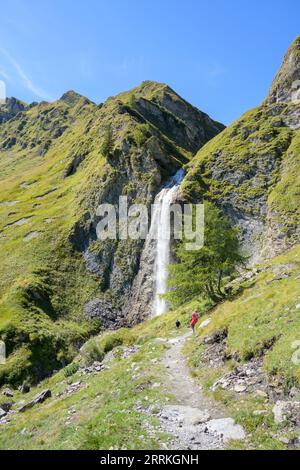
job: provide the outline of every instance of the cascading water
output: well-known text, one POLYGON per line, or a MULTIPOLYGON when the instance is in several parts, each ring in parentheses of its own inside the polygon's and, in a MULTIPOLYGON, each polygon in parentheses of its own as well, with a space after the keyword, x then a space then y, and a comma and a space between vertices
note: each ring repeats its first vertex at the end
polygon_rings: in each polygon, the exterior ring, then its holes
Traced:
POLYGON ((171 236, 169 236, 170 232, 169 228, 170 220, 170 214, 169 207, 175 201, 180 189, 180 185, 184 176, 184 172, 181 168, 166 184, 158 194, 155 199, 155 209, 151 223, 150 233, 156 232, 156 248, 154 268, 155 290, 154 296, 153 311, 153 315, 162 315, 167 309, 167 301, 159 296, 167 292, 168 266, 170 262, 171 236))

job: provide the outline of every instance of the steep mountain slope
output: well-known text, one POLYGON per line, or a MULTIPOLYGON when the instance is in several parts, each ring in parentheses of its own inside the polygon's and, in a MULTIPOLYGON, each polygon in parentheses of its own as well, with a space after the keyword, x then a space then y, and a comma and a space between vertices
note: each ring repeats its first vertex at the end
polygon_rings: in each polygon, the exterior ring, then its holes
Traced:
POLYGON ((12 97, 13 98, 7 98, 5 104, 1 104, 0 107, 0 124, 5 122, 17 115, 20 112, 24 111, 28 106, 24 103, 23 102, 12 97))
MULTIPOLYGON (((266 99, 261 106, 248 112, 202 148, 191 163, 182 187, 185 198, 195 200, 210 199, 232 218, 232 222, 240 224, 242 244, 252 263, 265 259, 262 263, 243 273, 226 287, 233 292, 229 300, 223 302, 207 312, 204 324, 200 331, 201 338, 190 342, 186 349, 194 375, 198 376, 207 393, 228 406, 236 419, 250 431, 255 448, 279 448, 272 438, 278 438, 280 442, 290 446, 299 445, 299 391, 300 387, 299 364, 300 267, 299 262, 300 211, 300 104, 298 92, 300 88, 299 36, 288 51, 266 99), (279 409, 284 410, 282 417, 275 416, 279 409)), ((247 448, 241 443, 238 448, 247 448)))
POLYGON ((298 37, 290 48, 274 81, 267 99, 258 107, 248 112, 200 150, 192 163, 183 185, 186 198, 198 200, 204 197, 213 201, 225 211, 241 228, 241 236, 245 250, 254 262, 281 252, 299 241, 300 201, 300 103, 299 99, 300 81, 300 37, 298 37))
POLYGON ((0 372, 0 382, 18 383, 30 374, 31 380, 42 377, 69 361, 80 344, 101 326, 115 326, 125 321, 122 306, 131 295, 130 288, 138 270, 143 241, 111 240, 99 243, 95 230, 98 220, 96 209, 100 203, 118 204, 120 195, 128 195, 129 203, 136 202, 145 203, 149 207, 162 182, 192 158, 193 152, 224 128, 187 103, 167 86, 145 81, 140 87, 111 99, 98 106, 71 90, 54 103, 44 102, 27 106, 10 99, 2 109, 2 123, 0 127, 0 172, 1 176, 0 203, 0 246, 2 261, 0 280, 0 335, 7 345, 8 360, 0 372))
MULTIPOLYGON (((202 299, 198 298, 174 311, 146 321, 132 328, 123 328, 94 337, 86 343, 73 363, 44 381, 25 395, 18 391, 13 391, 14 397, 0 397, 0 404, 10 403, 13 412, 7 414, 0 425, 0 449, 173 449, 186 427, 172 411, 178 404, 178 390, 184 383, 180 366, 174 382, 169 383, 170 365, 165 359, 167 353, 175 364, 180 364, 172 349, 180 337, 189 333, 187 327, 192 309, 197 309, 202 316, 193 337, 189 337, 184 351, 193 371, 193 378, 199 379, 204 393, 221 402, 221 405, 212 400, 203 403, 202 417, 209 421, 208 408, 212 417, 221 411, 221 416, 231 416, 245 429, 246 439, 228 441, 225 445, 235 449, 281 449, 297 447, 297 435, 290 422, 275 423, 272 410, 277 400, 291 400, 299 394, 299 364, 291 358, 299 356, 299 272, 300 252, 298 246, 249 273, 235 283, 239 293, 209 312, 202 299), (45 401, 19 413, 20 400, 25 401, 25 405, 44 390, 51 390, 52 396, 45 401), (181 328, 176 330, 175 321, 180 318, 181 328), (223 379, 219 387, 214 384, 223 379)), ((194 424, 185 437, 190 448, 203 449, 212 437, 215 449, 218 437, 197 422, 198 415, 193 414, 194 424)), ((190 407, 202 392, 194 396, 186 389, 190 407)), ((180 449, 185 448, 186 442, 180 442, 180 449)))
MULTIPOLYGON (((85 338, 100 327, 96 322, 86 321, 82 309, 91 318, 102 318, 106 326, 119 325, 125 320, 122 303, 130 299, 132 283, 140 266, 137 261, 142 247, 138 243, 118 242, 100 244, 95 240, 96 206, 103 201, 117 204, 119 194, 128 194, 131 201, 151 201, 163 180, 186 163, 189 171, 183 183, 183 196, 191 201, 210 199, 240 224, 244 249, 255 259, 268 258, 252 269, 245 270, 227 286, 228 298, 214 306, 198 296, 176 310, 129 328, 123 328, 91 338, 81 348, 74 362, 33 388, 25 397, 17 390, 10 399, 2 398, 4 408, 12 407, 12 413, 5 413, 0 430, 0 447, 12 449, 118 449, 171 448, 180 433, 175 423, 173 436, 166 436, 162 424, 165 410, 178 405, 177 387, 170 388, 165 358, 168 348, 186 334, 191 312, 196 309, 202 317, 193 336, 186 341, 185 352, 195 379, 200 381, 204 392, 220 402, 227 416, 231 416, 246 430, 243 439, 227 442, 231 448, 264 449, 299 448, 300 403, 299 342, 300 310, 299 178, 300 162, 300 111, 297 90, 299 75, 299 41, 298 37, 287 54, 268 96, 261 106, 247 113, 201 148, 193 161, 190 156, 197 146, 222 127, 188 105, 166 86, 149 82, 128 93, 124 93, 98 107, 73 93, 68 93, 56 104, 39 104, 44 109, 60 108, 59 125, 42 127, 44 137, 51 136, 51 146, 46 150, 36 141, 33 121, 30 129, 32 152, 29 156, 22 147, 24 136, 2 153, 3 184, 2 215, 4 245, 1 312, 2 332, 12 352, 0 380, 18 383, 22 377, 21 368, 36 377, 71 358, 85 338), (53 392, 45 403, 26 408, 35 395, 47 387, 53 392), (59 138, 52 137, 61 126, 67 127, 59 138), (20 224, 6 227, 8 217, 20 224), (21 396, 25 401, 25 409, 18 411, 21 396), (179 331, 174 327, 177 319, 182 320, 179 331), (34 369, 39 364, 43 371, 34 369)), ((203 446, 197 438, 210 432, 206 422, 198 426, 190 446, 203 446)), ((29 121, 38 107, 24 111, 29 121)), ((0 130, 9 138, 9 121, 0 130)), ((17 114, 11 121, 13 126, 22 117, 17 114)), ((175 381, 180 381, 181 360, 175 381)))

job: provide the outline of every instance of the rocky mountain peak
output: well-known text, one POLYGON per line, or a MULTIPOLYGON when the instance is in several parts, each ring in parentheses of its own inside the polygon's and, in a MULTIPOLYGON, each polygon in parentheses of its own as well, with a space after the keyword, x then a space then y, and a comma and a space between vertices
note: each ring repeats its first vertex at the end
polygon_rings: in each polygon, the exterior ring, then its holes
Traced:
POLYGON ((166 84, 152 81, 144 81, 138 86, 124 93, 119 94, 117 98, 135 109, 143 118, 154 126, 158 128, 171 139, 175 139, 180 146, 190 152, 195 153, 201 146, 225 128, 223 124, 213 120, 205 113, 193 106, 185 100, 166 84))
POLYGON ((77 104, 81 101, 83 100, 87 102, 89 102, 89 100, 87 98, 80 94, 72 90, 70 90, 66 92, 61 96, 60 100, 71 106, 73 106, 77 104))
POLYGON ((288 49, 285 55, 281 66, 273 82, 265 104, 269 104, 281 102, 300 102, 300 34, 288 49))
POLYGON ((7 121, 17 115, 18 113, 23 111, 28 108, 28 105, 20 100, 14 97, 8 97, 5 102, 4 104, 0 105, 0 124, 7 121))

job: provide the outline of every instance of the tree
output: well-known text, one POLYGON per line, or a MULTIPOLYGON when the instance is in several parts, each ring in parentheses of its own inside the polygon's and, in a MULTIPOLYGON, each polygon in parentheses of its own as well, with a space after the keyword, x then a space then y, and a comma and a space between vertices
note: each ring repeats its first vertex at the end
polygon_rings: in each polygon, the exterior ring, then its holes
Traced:
POLYGON ((179 262, 169 266, 170 275, 169 280, 169 286, 171 289, 165 296, 171 303, 175 308, 196 296, 201 295, 210 299, 214 302, 219 302, 227 296, 223 289, 224 278, 234 272, 237 266, 245 263, 246 258, 240 254, 238 236, 239 231, 237 226, 232 226, 228 217, 222 215, 221 211, 211 203, 205 203, 204 247, 195 251, 187 251, 185 247, 185 239, 179 243, 176 250, 176 256, 179 262))
POLYGON ((101 147, 101 152, 104 157, 109 157, 113 149, 113 135, 111 126, 109 125, 106 130, 104 136, 103 141, 101 147))

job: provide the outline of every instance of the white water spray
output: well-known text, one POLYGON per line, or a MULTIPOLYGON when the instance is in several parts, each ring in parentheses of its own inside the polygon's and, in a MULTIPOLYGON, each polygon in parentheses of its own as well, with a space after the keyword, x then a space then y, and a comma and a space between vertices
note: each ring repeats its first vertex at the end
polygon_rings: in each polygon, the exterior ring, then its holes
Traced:
POLYGON ((155 199, 156 209, 153 215, 151 224, 150 233, 154 230, 157 231, 156 249, 154 269, 155 291, 153 310, 153 315, 162 315, 167 309, 167 301, 159 296, 167 292, 168 266, 170 262, 171 237, 169 235, 170 214, 169 207, 175 201, 180 189, 180 185, 184 176, 184 172, 181 168, 166 184, 163 188, 157 195, 155 199))

